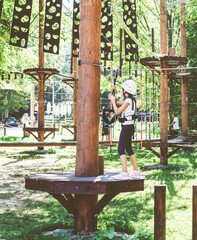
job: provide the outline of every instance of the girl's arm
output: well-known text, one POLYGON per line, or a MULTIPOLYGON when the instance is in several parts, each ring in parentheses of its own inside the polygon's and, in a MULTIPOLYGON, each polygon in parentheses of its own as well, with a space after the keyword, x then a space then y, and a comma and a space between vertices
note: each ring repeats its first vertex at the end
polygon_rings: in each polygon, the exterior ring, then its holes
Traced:
POLYGON ((118 101, 116 98, 116 105, 123 105, 124 101, 118 101))
POLYGON ((115 97, 114 96, 110 94, 109 97, 110 101, 111 100, 115 114, 118 115, 124 111, 129 105, 129 103, 127 102, 121 101, 122 103, 120 108, 117 107, 115 97))

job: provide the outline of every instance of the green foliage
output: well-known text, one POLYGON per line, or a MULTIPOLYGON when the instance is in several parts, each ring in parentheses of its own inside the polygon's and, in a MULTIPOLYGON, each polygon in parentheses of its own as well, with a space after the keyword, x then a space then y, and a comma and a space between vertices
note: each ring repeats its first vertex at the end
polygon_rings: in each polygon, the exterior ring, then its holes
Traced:
MULTIPOLYGON (((98 217, 98 229, 95 233, 94 239, 120 239, 143 240, 153 240, 154 206, 154 185, 163 184, 167 185, 166 204, 166 209, 167 225, 166 238, 170 240, 175 239, 190 239, 191 233, 191 221, 192 185, 195 184, 197 173, 197 165, 196 160, 197 154, 196 150, 182 151, 173 155, 169 160, 169 165, 163 168, 154 164, 160 161, 150 152, 138 146, 135 151, 140 169, 146 177, 144 191, 129 193, 123 193, 118 195, 106 206, 98 217), (187 225, 184 224, 187 220, 187 225)), ((14 239, 18 240, 25 239, 37 240, 38 239, 70 239, 67 235, 58 237, 46 236, 43 233, 54 230, 58 228, 69 229, 74 227, 73 219, 62 207, 57 201, 47 194, 30 191, 24 189, 21 196, 29 195, 23 202, 23 208, 15 206, 9 209, 4 209, 0 215, 0 238, 8 240, 14 239)), ((11 160, 19 163, 22 169, 22 163, 18 162, 24 160, 29 161, 35 159, 36 161, 48 159, 55 162, 49 167, 40 167, 27 169, 27 165, 25 163, 24 175, 28 175, 37 172, 53 172, 56 168, 61 166, 61 171, 74 171, 76 157, 73 153, 75 147, 67 147, 65 152, 65 148, 55 148, 55 151, 49 153, 41 154, 31 151, 14 150, 13 154, 10 148, 8 153, 5 151, 0 151, 0 159, 7 158, 7 164, 11 160), (64 160, 64 165, 60 165, 60 160, 64 160)), ((119 156, 116 148, 112 148, 111 153, 109 148, 101 148, 99 153, 105 156, 105 171, 109 171, 118 172, 121 167, 119 156)), ((9 199, 9 201, 15 200, 18 191, 5 191, 0 196, 0 200, 9 199)), ((23 174, 13 172, 9 175, 14 179, 21 178, 23 174)), ((1 184, 1 189, 9 188, 9 183, 1 184)), ((128 161, 128 168, 131 172, 131 165, 128 161)))
POLYGON ((94 235, 93 240, 97 240, 108 239, 113 239, 114 235, 114 228, 112 227, 108 228, 110 229, 104 230, 100 230, 95 232, 95 237, 94 235))
POLYGON ((0 101, 2 104, 0 105, 1 117, 2 121, 7 115, 12 114, 20 109, 21 107, 26 108, 27 108, 29 101, 29 94, 26 94, 26 93, 14 90, 1 90, 0 88, 0 101))

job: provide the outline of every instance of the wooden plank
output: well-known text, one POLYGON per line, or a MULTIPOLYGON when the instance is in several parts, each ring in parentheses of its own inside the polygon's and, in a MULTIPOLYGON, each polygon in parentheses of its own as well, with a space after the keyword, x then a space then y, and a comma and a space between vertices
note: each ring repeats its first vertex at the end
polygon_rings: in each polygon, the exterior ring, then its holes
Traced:
POLYGON ((39 128, 41 127, 37 128, 26 127, 22 129, 24 130, 22 131, 27 131, 32 132, 36 131, 34 132, 45 131, 43 132, 50 131, 57 131, 60 129, 56 128, 47 128, 43 127, 39 128))
POLYGON ((43 191, 48 192, 51 194, 116 194, 122 192, 126 192, 139 191, 144 190, 144 177, 142 177, 138 180, 117 180, 112 177, 117 173, 106 173, 105 175, 92 177, 77 177, 72 173, 46 173, 42 174, 36 174, 25 177, 25 187, 26 189, 43 191))
POLYGON ((69 141, 67 142, 0 142, 0 147, 45 147, 49 146, 48 147, 52 146, 56 147, 54 146, 76 146, 76 141, 69 141))
MULTIPOLYGON (((40 147, 38 146, 42 147, 53 146, 76 146, 76 141, 63 141, 61 142, 0 142, 0 147, 40 147)), ((111 146, 110 141, 99 141, 99 145, 107 145, 111 146)), ((113 145, 118 144, 118 140, 111 141, 113 145)), ((140 140, 134 140, 131 142, 135 143, 139 143, 142 141, 140 140)), ((154 143, 157 145, 151 144, 153 145, 147 145, 152 147, 157 146, 155 147, 161 146, 156 144, 158 143, 154 143)), ((146 140, 145 140, 146 142, 148 141, 146 140)), ((147 146, 145 145, 144 145, 145 147, 147 146)), ((152 141, 154 140, 149 140, 152 141)))

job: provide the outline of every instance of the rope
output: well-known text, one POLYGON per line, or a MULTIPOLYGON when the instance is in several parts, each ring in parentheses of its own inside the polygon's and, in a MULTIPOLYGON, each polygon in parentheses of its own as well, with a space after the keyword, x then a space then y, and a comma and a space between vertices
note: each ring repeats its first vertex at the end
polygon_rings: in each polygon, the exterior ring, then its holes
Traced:
MULTIPOLYGON (((111 58, 111 91, 112 93, 113 83, 113 69, 112 71, 113 67, 113 62, 111 58)), ((112 128, 110 128, 110 145, 112 145, 112 128)), ((113 52, 113 43, 111 43, 111 55, 113 52)), ((110 113, 110 118, 112 118, 112 113, 110 113)), ((112 109, 112 102, 110 104, 112 109)), ((114 93, 115 95, 115 92, 114 93)))
POLYGON ((158 58, 161 57, 165 56, 166 55, 157 54, 147 49, 135 36, 130 30, 126 24, 125 23, 120 16, 118 12, 118 10, 116 6, 115 0, 112 0, 112 6, 114 11, 114 15, 115 15, 120 24, 127 33, 135 43, 145 51, 151 55, 152 56, 154 56, 158 58))
POLYGON ((149 139, 151 139, 151 73, 149 76, 149 139))
POLYGON ((142 117, 143 113, 143 95, 142 80, 142 69, 140 69, 140 73, 141 83, 141 148, 142 146, 142 140, 143 134, 142 133, 143 123, 142 119, 143 121, 142 117))

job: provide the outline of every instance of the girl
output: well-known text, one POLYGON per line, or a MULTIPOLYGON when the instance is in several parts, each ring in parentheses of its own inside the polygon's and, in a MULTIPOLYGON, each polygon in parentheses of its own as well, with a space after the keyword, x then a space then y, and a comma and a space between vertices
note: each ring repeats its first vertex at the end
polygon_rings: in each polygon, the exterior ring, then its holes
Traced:
POLYGON ((136 101, 134 97, 136 93, 137 86, 135 82, 132 80, 126 80, 122 85, 122 89, 123 95, 126 99, 123 101, 117 101, 116 97, 111 94, 108 96, 112 103, 115 114, 117 115, 121 114, 120 122, 122 122, 122 127, 119 139, 118 150, 120 157, 122 165, 122 168, 123 172, 115 176, 114 178, 119 179, 127 179, 132 178, 136 179, 141 177, 141 173, 139 172, 137 164, 136 157, 133 151, 131 143, 131 139, 134 133, 134 123, 133 116, 135 112, 136 105, 136 101), (127 159, 125 151, 125 149, 128 154, 134 170, 132 174, 127 173, 127 159), (117 105, 118 105, 122 106, 118 108, 117 105))

